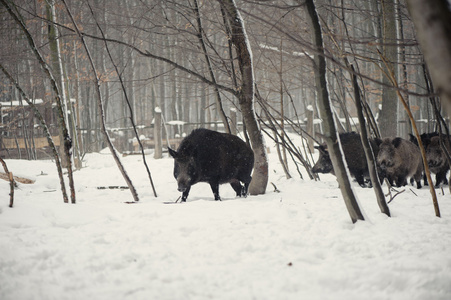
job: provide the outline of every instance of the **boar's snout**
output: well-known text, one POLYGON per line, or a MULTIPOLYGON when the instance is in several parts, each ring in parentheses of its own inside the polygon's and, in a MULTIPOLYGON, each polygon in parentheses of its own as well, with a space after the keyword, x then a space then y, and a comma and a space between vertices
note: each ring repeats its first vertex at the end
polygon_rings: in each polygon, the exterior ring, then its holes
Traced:
POLYGON ((178 187, 178 191, 181 192, 185 192, 190 186, 190 178, 182 175, 177 178, 178 187))
POLYGON ((325 174, 332 172, 332 168, 331 168, 328 166, 321 165, 317 164, 318 165, 313 166, 312 171, 314 173, 327 173, 325 174))
POLYGON ((319 173, 320 172, 320 168, 316 165, 314 165, 312 169, 312 172, 315 173, 319 173))
POLYGON ((394 163, 390 161, 386 160, 381 160, 383 161, 380 161, 379 165, 381 169, 386 170, 388 168, 393 167, 394 163))
POLYGON ((184 183, 178 182, 178 191, 181 192, 185 192, 187 190, 188 186, 188 184, 184 183))
POLYGON ((429 159, 428 161, 428 165, 431 167, 436 167, 440 165, 440 162, 434 159, 429 159))

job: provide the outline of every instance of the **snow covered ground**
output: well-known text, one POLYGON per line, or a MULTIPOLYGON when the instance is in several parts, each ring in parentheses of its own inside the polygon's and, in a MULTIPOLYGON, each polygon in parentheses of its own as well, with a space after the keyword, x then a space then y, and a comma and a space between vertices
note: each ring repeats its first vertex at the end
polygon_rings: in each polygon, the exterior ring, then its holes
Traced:
POLYGON ((236 198, 230 185, 222 185, 219 191, 224 201, 216 202, 208 185, 203 183, 193 186, 187 204, 164 204, 176 200, 179 195, 172 173, 173 159, 153 160, 151 154, 147 157, 159 197, 154 197, 140 155, 121 158, 138 190, 140 202, 136 204, 125 204, 133 198, 128 190, 98 190, 99 186, 126 185, 109 153, 86 155, 83 170, 75 172, 77 204, 63 204, 55 165, 50 161, 29 161, 7 160, 8 167, 15 175, 36 179, 33 185, 20 184, 15 193, 15 207, 9 209, 9 183, 0 179, 0 300, 40 299, 318 299, 451 299, 451 198, 446 186, 444 195, 437 189, 442 218, 436 218, 428 188, 418 189, 408 187, 389 204, 392 219, 380 213, 372 189, 364 189, 353 183, 367 221, 352 224, 333 175, 322 175, 319 182, 299 178, 291 166, 294 179, 286 180, 273 149, 270 155, 270 179, 281 192, 277 194, 270 184, 265 195, 236 198))

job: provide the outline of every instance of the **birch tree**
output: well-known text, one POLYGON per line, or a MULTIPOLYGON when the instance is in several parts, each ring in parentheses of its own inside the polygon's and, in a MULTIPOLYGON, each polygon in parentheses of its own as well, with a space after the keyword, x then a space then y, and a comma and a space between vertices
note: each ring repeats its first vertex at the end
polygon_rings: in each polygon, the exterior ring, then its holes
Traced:
POLYGON ((257 121, 254 109, 254 101, 255 87, 252 54, 249 41, 247 37, 243 19, 240 14, 234 0, 219 1, 225 12, 228 24, 231 30, 231 41, 235 47, 238 61, 239 69, 241 76, 241 81, 239 88, 238 98, 245 125, 249 134, 254 154, 254 166, 253 177, 249 189, 249 193, 253 195, 264 194, 268 181, 268 161, 262 134, 257 121))
MULTIPOLYGON (((69 134, 65 120, 62 102, 62 93, 52 72, 40 52, 34 40, 23 21, 23 18, 19 15, 17 10, 14 11, 10 4, 3 0, 0 1, 4 5, 8 12, 21 29, 24 34, 31 49, 45 74, 50 81, 54 93, 58 114, 58 119, 63 138, 60 145, 64 150, 65 156, 67 160, 67 166, 71 196, 71 203, 76 203, 75 191, 72 168, 71 157, 70 152, 72 147, 72 143, 69 134)), ((64 202, 68 202, 68 198, 64 198, 64 202)))

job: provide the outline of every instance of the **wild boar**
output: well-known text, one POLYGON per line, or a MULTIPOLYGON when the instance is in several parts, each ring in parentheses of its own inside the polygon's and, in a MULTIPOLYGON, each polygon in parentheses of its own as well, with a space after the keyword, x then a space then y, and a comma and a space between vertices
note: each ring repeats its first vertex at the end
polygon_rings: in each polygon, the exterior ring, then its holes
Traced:
MULTIPOLYGON (((438 187, 442 183, 447 184, 448 182, 446 178, 446 174, 450 168, 446 155, 440 145, 440 136, 435 136, 431 138, 429 145, 426 150, 426 156, 429 168, 430 168, 430 172, 436 174, 436 182, 435 186, 438 187)), ((443 135, 444 141, 444 145, 451 154, 451 149, 450 142, 447 136, 443 135)))
POLYGON ((178 191, 182 192, 182 202, 185 202, 189 194, 191 186, 199 182, 206 182, 210 184, 215 200, 220 200, 219 191, 219 184, 230 183, 238 196, 247 196, 248 188, 252 178, 251 173, 253 169, 254 159, 254 155, 252 149, 242 140, 238 137, 230 134, 221 133, 206 129, 195 129, 191 134, 184 138, 176 151, 172 149, 168 148, 170 154, 174 159, 174 177, 176 178, 178 186, 178 191))
POLYGON ((421 188, 421 180, 423 169, 423 163, 419 149, 416 145, 409 141, 398 137, 394 138, 384 138, 379 146, 379 152, 377 158, 378 166, 383 174, 388 180, 390 184, 396 183, 397 188, 398 187, 407 185, 407 177, 413 177, 417 184, 417 188, 421 188))
MULTIPOLYGON (((428 145, 429 145, 432 138, 432 137, 437 136, 440 134, 437 132, 431 132, 429 133, 424 133, 420 135, 420 138, 422 142, 424 148, 427 149, 428 145)), ((417 138, 413 134, 409 134, 409 140, 413 143, 418 146, 419 144, 417 138)))
MULTIPOLYGON (((366 158, 360 136, 358 133, 354 132, 345 133, 339 134, 340 139, 346 162, 348 166, 350 173, 356 180, 360 186, 365 187, 365 178, 369 178, 369 173, 366 158)), ((313 167, 311 172, 318 173, 330 173, 334 174, 334 172, 332 164, 326 144, 324 144, 314 147, 319 150, 319 159, 313 167)), ((379 148, 375 140, 371 139, 370 142, 375 158, 379 148)))
MULTIPOLYGON (((426 151, 430 143, 432 138, 439 135, 439 133, 437 132, 430 132, 428 133, 422 133, 420 136, 423 146, 425 150, 426 151)), ((418 140, 417 139, 415 135, 411 134, 409 134, 409 140, 416 145, 419 146, 418 140)), ((428 184, 427 177, 425 173, 423 171, 423 177, 424 185, 427 186, 428 184)), ((413 180, 411 177, 411 181, 413 180)))

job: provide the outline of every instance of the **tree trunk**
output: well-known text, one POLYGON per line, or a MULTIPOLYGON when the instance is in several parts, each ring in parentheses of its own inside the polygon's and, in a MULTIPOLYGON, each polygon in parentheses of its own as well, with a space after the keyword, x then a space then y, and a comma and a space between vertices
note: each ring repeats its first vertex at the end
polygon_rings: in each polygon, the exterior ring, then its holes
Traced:
POLYGON ((14 191, 15 183, 14 178, 12 172, 9 171, 5 161, 0 157, 0 162, 3 166, 5 172, 10 182, 10 202, 9 207, 13 208, 14 198, 14 191))
POLYGON ((68 202, 68 198, 65 185, 64 180, 61 162, 58 152, 54 143, 49 129, 45 121, 43 116, 34 104, 25 93, 14 78, 10 75, 4 67, 0 63, 0 68, 6 76, 16 88, 27 103, 31 108, 38 119, 46 137, 49 145, 52 150, 54 157, 60 182, 61 189, 63 197, 64 202, 68 202))
POLYGON ((355 98, 356 106, 359 122, 361 135, 361 139, 365 154, 368 166, 370 177, 380 210, 388 216, 391 217, 390 211, 385 200, 385 197, 381 187, 376 167, 376 161, 373 153, 374 153, 369 142, 365 121, 363 110, 362 100, 360 96, 360 90, 355 73, 353 66, 351 64, 351 73, 354 89, 355 98))
POLYGON ((446 0, 430 0, 426 1, 416 0, 407 0, 408 8, 416 29, 416 34, 424 55, 425 60, 430 72, 435 89, 439 94, 442 101, 445 105, 450 116, 451 114, 451 21, 451 12, 448 4, 446 0))
POLYGON ((353 223, 359 220, 364 220, 363 214, 360 210, 357 200, 352 190, 348 175, 347 168, 344 162, 343 155, 338 139, 333 117, 331 110, 326 78, 326 64, 324 56, 323 40, 319 20, 313 0, 306 0, 305 3, 307 7, 310 25, 313 30, 313 46, 317 51, 314 55, 314 66, 316 86, 319 98, 318 103, 323 121, 324 129, 324 135, 328 148, 334 171, 337 178, 346 207, 353 223))
MULTIPOLYGON (((390 87, 391 83, 388 73, 387 67, 383 66, 384 70, 383 83, 385 84, 382 88, 382 109, 380 113, 379 122, 380 133, 384 137, 392 137, 397 136, 397 126, 398 104, 396 90, 392 87, 390 87)), ((396 17, 396 13, 394 0, 382 0, 383 24, 383 55, 387 61, 391 62, 391 66, 396 78, 398 73, 397 58, 397 46, 394 45, 397 43, 396 17)))
POLYGON ((95 66, 92 57, 84 39, 84 37, 81 33, 76 22, 73 17, 65 0, 61 1, 64 5, 73 25, 82 43, 87 55, 93 73, 95 77, 95 90, 97 98, 97 104, 99 111, 99 118, 102 132, 104 136, 105 140, 116 163, 130 190, 135 201, 140 201, 136 190, 133 184, 124 167, 121 162, 117 152, 113 145, 106 129, 105 120, 104 110, 100 88, 100 80, 95 66))
POLYGON ((154 111, 154 144, 155 142, 154 151, 154 159, 161 159, 162 157, 162 119, 161 112, 160 108, 156 107, 154 111))
MULTIPOLYGON (((8 12, 15 21, 20 27, 27 39, 29 45, 40 65, 42 69, 51 83, 55 98, 58 110, 58 119, 60 127, 64 137, 61 141, 61 145, 64 149, 68 164, 67 167, 69 180, 69 184, 71 193, 71 202, 74 203, 76 202, 75 194, 75 190, 73 178, 72 168, 70 159, 71 141, 66 125, 63 108, 62 107, 62 101, 61 92, 58 86, 54 76, 37 47, 35 42, 33 38, 27 28, 23 20, 22 16, 16 14, 11 7, 6 1, 2 0, 1 1, 6 8, 7 8, 8 12)), ((68 202, 67 196, 65 195, 65 191, 63 191, 64 202, 68 202)))
MULTIPOLYGON (((216 79, 215 75, 213 71, 213 67, 209 56, 207 50, 203 37, 204 33, 198 4, 198 0, 194 0, 194 11, 196 16, 198 28, 197 27, 199 41, 206 61, 211 78, 212 82, 216 83, 216 79)), ((215 102, 217 110, 222 121, 223 122, 226 133, 231 133, 231 129, 224 110, 223 107, 221 98, 218 87, 214 84, 215 96, 215 102)))
MULTIPOLYGON (((61 106, 63 110, 64 121, 68 126, 67 109, 67 102, 64 84, 63 75, 61 56, 60 51, 59 40, 57 36, 57 30, 55 25, 49 25, 48 28, 48 35, 52 68, 52 71, 61 93, 61 106)), ((47 15, 48 20, 52 23, 56 23, 56 15, 54 0, 50 1, 47 1, 46 5, 47 15)), ((65 153, 64 148, 60 146, 59 148, 60 156, 62 159, 62 166, 66 168, 70 159, 66 157, 65 153)), ((64 138, 62 130, 58 132, 61 142, 64 138)))
POLYGON ((264 194, 268 183, 268 161, 262 134, 257 121, 254 109, 254 74, 252 60, 252 55, 249 41, 246 34, 243 21, 234 0, 219 1, 225 12, 226 18, 231 29, 231 41, 235 47, 237 54, 238 62, 241 75, 241 83, 239 95, 239 103, 246 128, 248 132, 254 153, 254 166, 253 177, 249 189, 250 195, 264 194))

